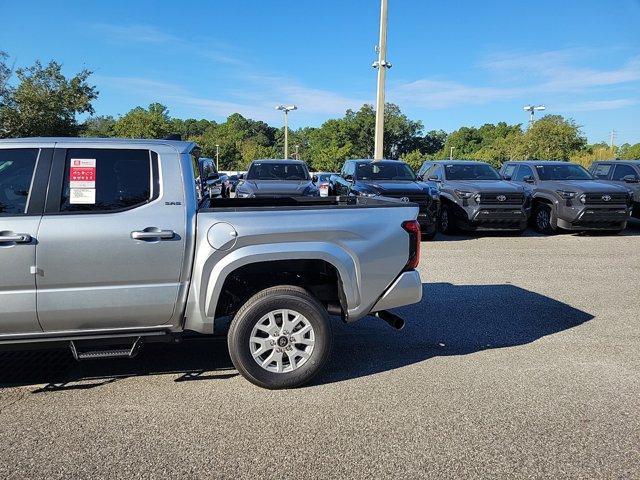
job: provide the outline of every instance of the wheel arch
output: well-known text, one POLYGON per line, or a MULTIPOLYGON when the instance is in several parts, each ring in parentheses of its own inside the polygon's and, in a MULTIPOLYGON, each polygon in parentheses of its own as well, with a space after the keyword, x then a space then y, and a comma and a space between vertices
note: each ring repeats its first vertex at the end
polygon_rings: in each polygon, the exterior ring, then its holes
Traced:
POLYGON ((281 284, 303 286, 335 313, 335 306, 342 311, 342 315, 346 316, 349 310, 360 304, 359 277, 357 263, 349 253, 336 245, 319 243, 275 244, 249 246, 238 249, 216 262, 207 278, 201 279, 201 299, 197 314, 188 316, 185 325, 187 329, 205 333, 213 333, 214 319, 233 313, 238 304, 249 298, 258 291, 281 284), (240 289, 240 295, 234 294, 233 289, 239 285, 246 285, 240 289), (331 281, 330 288, 326 289, 320 287, 331 281), (337 305, 333 305, 333 300, 337 300, 337 305))

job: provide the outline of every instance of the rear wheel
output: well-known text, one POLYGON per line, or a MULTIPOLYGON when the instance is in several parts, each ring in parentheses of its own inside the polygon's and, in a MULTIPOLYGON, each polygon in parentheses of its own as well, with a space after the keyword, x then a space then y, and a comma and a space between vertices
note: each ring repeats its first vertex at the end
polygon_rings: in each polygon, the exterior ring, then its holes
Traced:
POLYGON ((535 228, 539 233, 550 234, 554 233, 556 230, 552 223, 552 209, 550 205, 543 204, 539 204, 535 209, 533 219, 535 228))
POLYGON ((453 210, 448 204, 442 205, 438 221, 439 230, 444 234, 451 234, 455 233, 456 229, 454 223, 453 210))
POLYGON ((326 309, 304 289, 293 286, 277 286, 262 291, 250 298, 237 313, 231 324, 228 337, 229 352, 233 363, 240 373, 251 382, 262 387, 272 389, 291 388, 303 385, 312 379, 321 369, 329 357, 332 340, 332 334, 330 322, 326 309))

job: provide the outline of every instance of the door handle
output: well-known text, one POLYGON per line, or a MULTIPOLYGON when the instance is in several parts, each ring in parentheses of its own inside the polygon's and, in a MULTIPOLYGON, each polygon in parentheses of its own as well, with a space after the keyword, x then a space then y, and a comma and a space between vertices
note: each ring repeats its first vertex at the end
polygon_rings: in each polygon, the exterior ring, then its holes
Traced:
POLYGON ((31 235, 27 234, 22 234, 6 233, 1 235, 0 236, 0 242, 26 243, 30 243, 32 239, 31 235))
POLYGON ((131 238, 136 240, 167 239, 173 239, 175 236, 175 232, 171 230, 147 229, 140 231, 131 231, 131 238))

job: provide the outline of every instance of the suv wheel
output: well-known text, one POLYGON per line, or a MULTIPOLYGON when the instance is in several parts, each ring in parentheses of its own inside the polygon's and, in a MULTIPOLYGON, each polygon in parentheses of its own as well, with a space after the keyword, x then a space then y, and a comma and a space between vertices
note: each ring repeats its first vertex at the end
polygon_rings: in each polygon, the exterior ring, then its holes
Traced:
POLYGON ((438 221, 439 226, 439 230, 444 234, 451 234, 455 232, 453 212, 450 206, 446 204, 442 205, 438 221))
POLYGON ((330 321, 326 309, 304 289, 293 286, 278 286, 263 290, 249 299, 237 313, 231 324, 228 337, 228 346, 232 362, 239 372, 251 382, 261 387, 272 389, 291 388, 303 385, 312 379, 321 369, 328 359, 331 350, 332 336, 330 321))
POLYGON ((555 232, 556 228, 552 224, 552 210, 551 206, 544 204, 539 204, 536 208, 534 212, 534 216, 533 220, 536 231, 547 234, 551 234, 555 232))

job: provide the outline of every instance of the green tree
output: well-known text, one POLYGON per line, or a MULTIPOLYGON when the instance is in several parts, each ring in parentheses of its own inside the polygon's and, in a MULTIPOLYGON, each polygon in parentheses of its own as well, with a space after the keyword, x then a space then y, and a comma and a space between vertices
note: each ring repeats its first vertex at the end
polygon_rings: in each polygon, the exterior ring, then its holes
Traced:
POLYGON ((151 103, 147 109, 140 107, 136 107, 117 120, 113 126, 113 131, 116 137, 133 138, 145 138, 156 139, 163 138, 172 133, 170 120, 167 108, 163 105, 159 103, 151 103))
POLYGON ((11 74, 11 69, 6 63, 6 61, 9 57, 7 53, 3 51, 0 51, 0 106, 4 105, 5 99, 6 94, 7 96, 9 86, 8 84, 11 74))
POLYGON ((532 124, 523 136, 522 141, 517 149, 517 154, 520 158, 527 159, 552 160, 569 160, 573 153, 583 149, 586 145, 586 140, 582 135, 580 128, 572 119, 566 119, 560 115, 546 115, 532 124))
MULTIPOLYGON (((85 69, 71 78, 66 78, 62 72, 62 65, 54 61, 44 66, 37 60, 32 67, 16 69, 18 84, 15 88, 8 84, 9 71, 3 60, 1 68, 2 100, 0 104, 0 137, 50 136, 75 136, 81 130, 76 118, 78 114, 85 113, 94 114, 92 103, 98 96, 96 88, 86 82, 93 72, 85 69)), ((5 53, 2 60, 6 59, 5 53)))
POLYGON ((82 124, 81 135, 85 137, 96 137, 103 138, 112 137, 115 135, 114 128, 116 121, 112 116, 95 116, 88 119, 82 124))
POLYGON ((629 160, 632 159, 640 159, 640 143, 638 143, 631 145, 627 143, 622 145, 619 150, 618 157, 621 159, 629 160))

